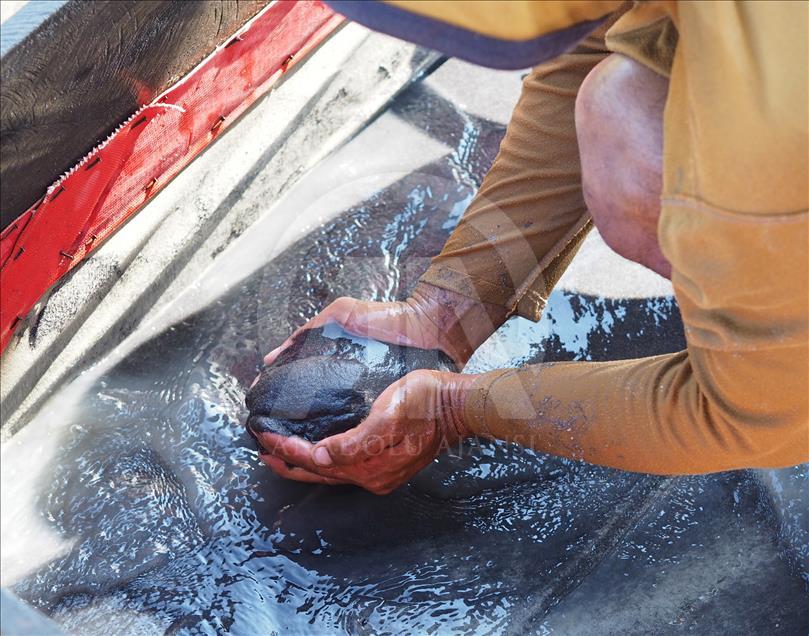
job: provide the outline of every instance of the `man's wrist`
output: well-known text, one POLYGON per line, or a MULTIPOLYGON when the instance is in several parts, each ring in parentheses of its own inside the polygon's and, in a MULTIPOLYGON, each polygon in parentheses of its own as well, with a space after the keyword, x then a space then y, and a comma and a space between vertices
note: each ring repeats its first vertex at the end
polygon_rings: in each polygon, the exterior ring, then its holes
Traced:
POLYGON ((444 432, 449 442, 456 442, 475 436, 466 421, 466 404, 473 386, 476 375, 451 373, 442 373, 441 382, 443 411, 445 415, 444 432))
POLYGON ((491 390, 501 379, 514 373, 517 369, 500 369, 480 374, 457 374, 462 378, 466 379, 459 385, 458 400, 459 417, 463 423, 465 433, 467 437, 479 437, 493 439, 501 438, 502 429, 498 424, 497 408, 491 399, 491 390))
POLYGON ((452 350, 454 356, 465 363, 479 346, 507 319, 508 313, 505 308, 481 302, 455 292, 424 282, 419 282, 407 302, 435 326, 440 338, 445 342, 447 348, 452 350))

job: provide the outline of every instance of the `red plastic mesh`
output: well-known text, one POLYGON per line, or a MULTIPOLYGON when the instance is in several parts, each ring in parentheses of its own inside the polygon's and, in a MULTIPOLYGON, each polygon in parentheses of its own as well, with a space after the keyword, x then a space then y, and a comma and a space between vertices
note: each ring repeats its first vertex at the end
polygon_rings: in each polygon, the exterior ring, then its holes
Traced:
POLYGON ((326 37, 343 19, 318 1, 279 0, 269 5, 179 82, 121 124, 116 131, 48 189, 43 198, 14 221, 0 234, 0 351, 5 349, 15 330, 42 295, 145 204, 181 170, 282 76, 284 72, 326 37))

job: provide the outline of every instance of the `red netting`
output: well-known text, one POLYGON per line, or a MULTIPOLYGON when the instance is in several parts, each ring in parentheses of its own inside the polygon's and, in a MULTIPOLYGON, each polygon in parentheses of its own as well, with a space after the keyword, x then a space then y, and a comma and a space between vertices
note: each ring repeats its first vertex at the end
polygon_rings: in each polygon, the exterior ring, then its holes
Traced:
POLYGON ((40 297, 154 195, 268 89, 293 64, 315 46, 343 20, 319 1, 279 0, 269 5, 179 82, 137 112, 49 189, 43 198, 9 225, 0 236, 0 351, 6 347, 14 331, 40 297))

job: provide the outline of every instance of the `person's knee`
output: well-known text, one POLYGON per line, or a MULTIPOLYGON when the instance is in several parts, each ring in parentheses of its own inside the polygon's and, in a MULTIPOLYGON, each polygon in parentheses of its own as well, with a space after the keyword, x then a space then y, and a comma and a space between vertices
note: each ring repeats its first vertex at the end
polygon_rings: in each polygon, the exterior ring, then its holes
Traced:
POLYGON ((665 276, 670 276, 670 266, 660 250, 657 238, 657 222, 659 217, 662 186, 663 113, 668 87, 666 79, 624 56, 613 54, 593 69, 581 86, 576 103, 576 126, 582 166, 582 182, 585 199, 596 226, 609 246, 623 256, 644 265, 665 276))

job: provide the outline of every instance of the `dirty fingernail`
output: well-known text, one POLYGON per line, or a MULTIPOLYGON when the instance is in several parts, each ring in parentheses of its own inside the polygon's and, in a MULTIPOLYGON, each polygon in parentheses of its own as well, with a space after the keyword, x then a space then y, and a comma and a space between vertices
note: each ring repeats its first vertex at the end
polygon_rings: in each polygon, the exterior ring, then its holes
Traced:
POLYGON ((324 466, 328 466, 332 464, 332 460, 326 448, 320 447, 314 450, 313 457, 314 461, 317 465, 324 466))

